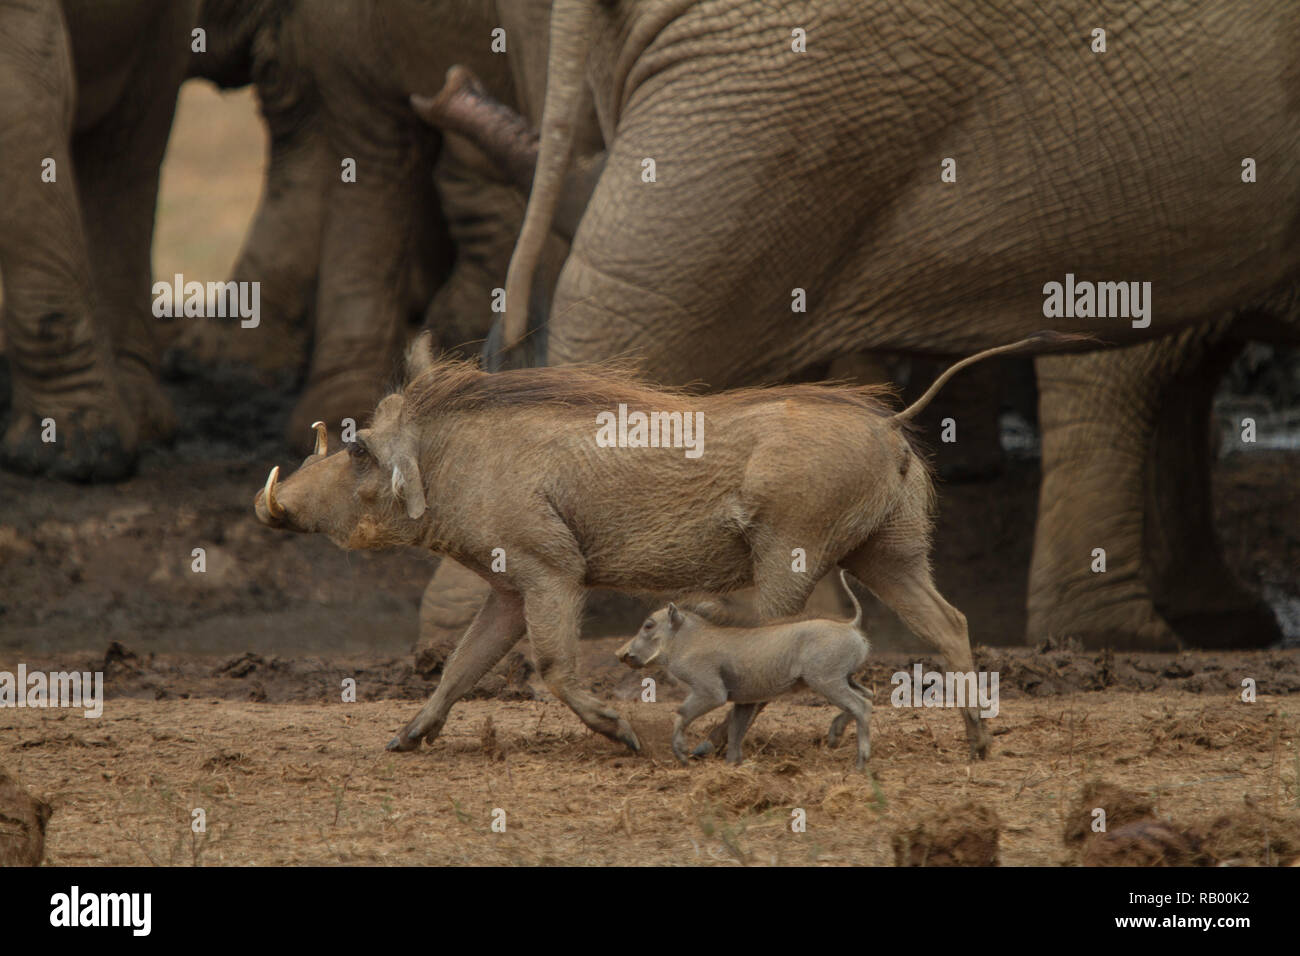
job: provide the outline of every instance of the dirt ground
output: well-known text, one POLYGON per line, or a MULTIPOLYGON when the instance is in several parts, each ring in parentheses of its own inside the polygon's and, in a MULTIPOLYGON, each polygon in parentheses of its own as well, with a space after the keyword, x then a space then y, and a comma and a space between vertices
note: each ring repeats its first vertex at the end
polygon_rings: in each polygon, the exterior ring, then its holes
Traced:
MULTIPOLYGON (((436 560, 419 552, 344 553, 322 537, 280 534, 257 525, 250 504, 271 465, 294 466, 281 437, 297 385, 295 373, 260 370, 239 359, 257 351, 256 341, 198 325, 181 328, 165 372, 181 425, 174 445, 146 450, 136 477, 116 485, 85 487, 0 474, 0 670, 104 670, 109 702, 97 721, 65 711, 0 709, 0 765, 53 805, 45 849, 50 864, 524 863, 605 864, 892 864, 894 836, 921 827, 939 810, 996 826, 998 859, 1006 866, 1078 863, 1082 850, 1063 841, 1064 824, 1085 785, 1098 779, 1142 795, 1169 826, 1211 828, 1227 813, 1236 844, 1213 850, 1220 862, 1289 862, 1291 831, 1300 821, 1300 661, 1294 649, 1245 654, 1103 655, 1062 647, 1015 647, 1024 633, 1024 590, 1039 473, 1033 458, 1014 458, 998 482, 942 487, 936 559, 940 588, 968 615, 981 669, 999 670, 1003 700, 990 761, 969 764, 959 718, 947 711, 889 708, 889 674, 911 666, 915 644, 877 608, 869 624, 878 649, 867 674, 876 691, 871 776, 852 774, 851 743, 829 752, 823 742, 832 711, 809 696, 784 700, 763 712, 748 740, 749 761, 738 769, 710 760, 679 769, 666 753, 677 689, 665 683, 658 704, 637 701, 638 678, 613 661, 614 637, 584 640, 585 681, 628 713, 648 749, 638 757, 591 733, 526 672, 494 699, 475 698, 456 706, 441 739, 414 755, 390 755, 382 747, 432 689, 410 668, 419 599, 436 560), (1261 696, 1253 705, 1239 700, 1241 678, 1255 677, 1261 696), (342 678, 357 679, 359 703, 340 702, 342 678), (206 810, 208 834, 191 834, 191 810, 206 810), (807 811, 807 833, 791 833, 791 809, 807 811), (493 808, 505 810, 505 832, 491 830, 493 808), (204 572, 194 571, 195 548, 203 548, 204 572)), ((193 83, 185 89, 164 177, 154 265, 159 276, 225 277, 255 205, 262 141, 248 94, 221 96, 193 83)), ((1300 608, 1300 451, 1280 446, 1232 455, 1215 466, 1216 517, 1231 564, 1283 611, 1300 608)), ((641 618, 632 605, 621 619, 592 622, 591 632, 625 632, 641 618)), ((1286 626, 1300 638, 1300 614, 1286 626)))
POLYGON ((466 701, 454 709, 441 739, 414 754, 387 754, 382 743, 414 712, 415 702, 258 703, 207 698, 113 701, 98 721, 57 711, 0 711, 0 762, 54 807, 45 842, 50 865, 410 864, 723 865, 842 864, 891 865, 895 836, 922 827, 940 811, 996 815, 996 859, 1003 865, 1076 865, 1082 851, 1064 842, 1065 827, 1085 785, 1097 780, 1133 791, 1169 826, 1235 838, 1215 859, 1236 864, 1289 863, 1300 854, 1300 711, 1292 700, 1265 695, 1251 705, 1224 691, 1196 694, 1166 688, 1004 699, 989 761, 969 763, 960 722, 951 711, 876 707, 870 775, 852 772, 852 743, 828 751, 823 741, 832 710, 795 697, 771 706, 754 723, 745 764, 734 768, 714 759, 679 768, 667 751, 673 703, 622 703, 648 750, 641 757, 589 732, 556 700, 466 701), (208 831, 196 836, 189 827, 194 808, 204 809, 208 831), (802 809, 807 831, 792 832, 793 812, 802 809), (491 828, 499 810, 504 812, 504 833, 491 828))

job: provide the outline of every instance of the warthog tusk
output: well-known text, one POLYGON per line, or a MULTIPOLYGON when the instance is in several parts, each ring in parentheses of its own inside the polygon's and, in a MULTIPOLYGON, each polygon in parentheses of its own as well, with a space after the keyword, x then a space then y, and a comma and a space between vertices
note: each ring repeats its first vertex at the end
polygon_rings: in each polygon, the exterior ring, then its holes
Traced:
POLYGON ((274 518, 282 518, 285 513, 283 507, 276 501, 274 496, 275 486, 278 479, 278 466, 274 466, 270 472, 264 489, 266 509, 269 515, 274 518))
POLYGON ((324 422, 318 421, 313 423, 311 427, 316 430, 316 443, 313 455, 326 455, 328 452, 327 428, 324 422))

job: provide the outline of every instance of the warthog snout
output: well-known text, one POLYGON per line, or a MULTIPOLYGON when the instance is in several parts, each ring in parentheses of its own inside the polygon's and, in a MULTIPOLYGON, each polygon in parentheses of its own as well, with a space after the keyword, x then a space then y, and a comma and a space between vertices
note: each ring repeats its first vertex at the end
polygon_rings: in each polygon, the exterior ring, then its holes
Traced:
POLYGON ((616 652, 617 659, 632 669, 638 669, 646 665, 650 661, 643 658, 633 647, 631 641, 616 652))
MULTIPOLYGON (((639 632, 615 653, 619 661, 634 669, 645 667, 654 662, 660 655, 664 648, 664 642, 671 632, 671 628, 663 625, 659 618, 664 616, 665 612, 661 612, 645 621, 639 632)), ((675 614, 676 610, 675 605, 669 605, 675 614)))

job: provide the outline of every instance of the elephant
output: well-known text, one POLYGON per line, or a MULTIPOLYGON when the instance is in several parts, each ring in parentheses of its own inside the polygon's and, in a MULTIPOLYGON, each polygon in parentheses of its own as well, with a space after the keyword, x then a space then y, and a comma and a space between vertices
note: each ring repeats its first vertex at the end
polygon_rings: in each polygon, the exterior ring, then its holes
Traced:
POLYGON ((559 199, 575 116, 589 88, 609 151, 550 307, 545 344, 551 363, 579 362, 635 350, 650 376, 667 381, 700 379, 721 387, 743 378, 773 378, 832 357, 845 339, 871 349, 956 354, 1019 338, 1041 327, 1095 335, 1101 344, 1132 344, 1239 309, 1275 305, 1300 273, 1300 121, 1290 80, 1300 68, 1300 25, 1286 0, 1260 3, 1222 24, 1223 0, 1200 0, 1126 24, 1115 49, 1095 53, 1093 5, 1076 0, 1016 1, 972 12, 967 4, 810 2, 795 29, 777 8, 734 0, 615 2, 557 0, 552 13, 551 62, 535 183, 507 281, 504 347, 513 349, 525 335, 533 259, 559 199), (1144 317, 1073 318, 1048 295, 1047 284, 1077 275, 1102 281, 1150 281, 1160 303, 1144 317), (1187 109, 1182 77, 1198 67, 1214 78, 1215 111, 1187 109), (967 55, 975 37, 1001 36, 1009 49, 989 59, 967 55), (744 330, 718 349, 722 323, 744 315, 744 330), (1244 182, 1243 161, 1269 172, 1267 183, 1244 182), (794 289, 805 291, 808 314, 790 312, 794 289), (1072 70, 1091 82, 1059 82, 1072 70), (641 181, 650 159, 657 181, 641 181), (722 254, 742 267, 720 270, 722 254), (849 197, 844 184, 868 184, 849 197))
MULTIPOLYGON (((1199 395, 1191 410, 1163 401, 1182 424, 1162 427, 1150 470, 1119 472, 1138 519, 1109 537, 1124 566, 1163 565, 1170 584, 1179 555, 1217 553, 1209 528, 1208 455, 1201 440, 1215 371, 1199 364, 1205 332, 1242 307, 1294 322, 1297 263, 1297 123, 1281 109, 1289 93, 1279 78, 1296 73, 1300 31, 1278 4, 1262 6, 1234 27, 1231 40, 1258 53, 1249 69, 1237 63, 1217 77, 1251 99, 1232 118, 1231 136, 1247 142, 1252 129, 1269 129, 1276 140, 1269 189, 1252 196, 1233 156, 1215 171, 1197 150, 1209 118, 1180 114, 1158 157, 1141 156, 1133 116, 1178 114, 1159 108, 1179 92, 1157 65, 1141 61, 1110 82, 1122 91, 1147 90, 1151 99, 1116 122, 1106 123, 1104 90, 1059 91, 1037 103, 1011 102, 998 86, 984 100, 960 98, 954 135, 937 121, 953 117, 950 104, 930 102, 934 81, 974 92, 990 79, 944 43, 924 44, 942 24, 943 10, 900 28, 884 10, 862 10, 906 40, 912 87, 878 76, 896 96, 875 109, 824 103, 815 68, 793 59, 784 74, 748 50, 781 28, 760 11, 742 22, 739 3, 595 4, 562 0, 556 4, 546 125, 534 141, 484 125, 479 134, 505 170, 526 168, 510 150, 541 145, 529 214, 533 227, 573 204, 566 127, 580 96, 593 95, 611 151, 603 161, 547 320, 527 295, 530 335, 557 362, 594 360, 631 352, 660 380, 726 383, 780 377, 832 354, 865 346, 939 353, 960 341, 974 348, 1045 323, 1039 283, 1070 271, 1151 276, 1172 293, 1139 336, 1126 324, 1090 325, 1100 344, 1142 342, 1128 351, 1038 360, 1050 379, 1043 395, 1046 477, 1031 596, 1031 636, 1079 628, 1086 641, 1178 647, 1180 639, 1129 575, 1093 578, 1088 591, 1066 587, 1082 565, 1059 528, 1096 529, 1095 499, 1074 508, 1075 461, 1057 455, 1056 433, 1103 388, 1135 395, 1163 387, 1144 370, 1167 368, 1165 379, 1199 395), (799 73, 829 117, 895 137, 873 162, 903 186, 903 200, 849 211, 880 228, 859 238, 835 233, 845 205, 839 186, 861 178, 841 150, 838 131, 810 137, 819 164, 768 201, 754 198, 801 160, 789 139, 790 116, 774 105, 801 92, 785 73, 799 73), (987 202, 962 210, 939 186, 905 166, 917 153, 899 116, 909 106, 929 123, 937 154, 966 156, 987 202), (1054 107, 1094 139, 1081 138, 1082 161, 1074 164, 1034 131, 1054 107), (779 319, 795 279, 818 275, 826 307, 814 321, 779 319), (1145 221, 1111 190, 1127 163, 1163 171, 1136 195, 1152 214, 1145 221), (1191 461, 1200 484, 1155 481, 1160 490, 1178 487, 1196 516, 1154 498, 1141 483, 1191 461), (675 162, 680 174, 668 184, 640 182, 641 157, 675 162), (1009 124, 1022 151, 1009 158, 991 152, 995 119, 1009 124), (1009 273, 969 267, 992 262, 972 241, 994 237, 1009 273), (920 291, 916 316, 906 316, 879 292, 920 291), (719 101, 730 88, 754 122, 730 124, 719 101), (1175 248, 1133 224, 1140 221, 1180 226, 1175 248), (796 271, 774 245, 790 234, 807 261, 796 271), (746 256, 749 269, 720 269, 719 251, 746 256), (920 267, 940 262, 939 289, 921 282, 920 267), (1035 211, 1029 184, 1057 200, 1035 211), (1146 513, 1163 534, 1132 534, 1146 513), (1083 612, 1113 604, 1100 628, 1083 612), (1220 184, 1205 198, 1194 191, 1213 174, 1220 184), (761 229, 733 210, 760 210, 761 229), (712 37, 712 47, 685 43, 695 32, 712 37), (843 275, 819 276, 818 255, 843 275), (826 239, 811 235, 819 221, 829 225, 826 239), (977 311, 962 325, 958 304, 977 311), (1001 187, 1012 204, 995 209, 1001 187), (832 158, 848 176, 828 174, 832 158)), ((1242 589, 1222 589, 1212 601, 1183 587, 1182 607, 1165 604, 1196 641, 1244 646, 1272 642, 1279 632, 1270 611, 1242 589), (1205 626, 1235 618, 1235 628, 1205 626)), ((1056 3, 1040 14, 1040 35, 1002 67, 1047 71, 1054 55, 1083 68, 1094 54, 1068 48, 1087 23, 1079 4, 1056 3), (1077 24, 1074 33, 1053 23, 1061 18, 1077 24)), ((833 49, 838 78, 872 79, 870 55, 894 63, 878 49, 849 49, 846 23, 870 29, 836 4, 816 4, 806 39, 833 49)), ((527 220, 507 285, 506 347, 520 340, 523 293, 529 290, 530 226, 527 220)), ((1116 435, 1131 434, 1137 415, 1102 402, 1109 438, 1074 454, 1101 467, 1116 435)), ((1192 54, 1209 57, 1193 22, 1182 27, 1192 54)), ((445 111, 424 116, 435 123, 471 125, 445 111)), ((1212 17, 1215 3, 1193 4, 1195 17, 1212 17)))
POLYGON ((0 87, 6 94, 0 107, 0 275, 5 283, 4 330, 12 383, 12 408, 1 448, 5 465, 25 472, 79 480, 110 480, 131 472, 140 443, 170 436, 176 417, 156 380, 160 338, 150 306, 151 244, 160 167, 188 57, 198 0, 71 0, 9 1, 0 4, 0 87))
POLYGON ((1285 325, 1248 315, 1227 316, 1145 345, 1068 357, 1037 358, 1042 446, 1042 477, 1028 598, 1028 629, 1031 636, 1069 635, 1087 647, 1173 651, 1187 646, 1246 648, 1270 646, 1283 635, 1271 607, 1239 582, 1225 562, 1211 522, 1210 465, 1215 455, 1209 427, 1211 403, 1216 384, 1248 338, 1300 342, 1300 324, 1285 325), (1103 546, 1106 573, 1096 573, 1094 550, 1103 546))
MULTIPOLYGON (((286 435, 295 447, 306 450, 314 440, 310 423, 321 419, 336 433, 343 418, 359 420, 376 402, 405 341, 408 301, 427 302, 423 323, 441 347, 465 350, 484 337, 491 325, 493 289, 501 287, 526 202, 466 140, 434 134, 413 114, 407 98, 411 90, 437 88, 453 61, 469 63, 495 98, 523 111, 540 112, 540 91, 529 101, 525 72, 544 83, 548 2, 493 4, 458 0, 344 0, 315 6, 284 0, 204 0, 203 19, 215 40, 206 55, 196 55, 190 71, 227 87, 255 81, 272 141, 269 171, 261 208, 235 273, 270 280, 287 321, 314 306, 315 333, 306 385, 290 417, 286 435), (544 38, 537 58, 493 53, 493 30, 504 23, 508 39, 536 32, 544 38), (345 182, 339 168, 348 159, 356 161, 356 182, 345 182), (440 282, 441 249, 450 252, 449 274, 440 282), (436 164, 436 193, 430 191, 428 171, 436 164), (427 284, 426 295, 412 295, 412 284, 427 284), (285 233, 305 237, 302 243, 284 243, 285 233)), ((552 285, 568 247, 558 236, 547 241, 543 261, 551 264, 552 285)))
MULTIPOLYGON (((197 24, 206 32, 206 45, 192 54, 188 74, 227 90, 254 85, 268 137, 268 156, 259 205, 232 270, 231 281, 259 283, 262 308, 268 321, 238 334, 258 340, 242 352, 255 360, 264 356, 277 366, 303 364, 301 333, 315 325, 315 299, 321 272, 321 242, 328 215, 329 185, 339 177, 339 156, 329 143, 329 118, 310 69, 311 49, 303 49, 301 31, 284 28, 291 11, 302 7, 249 0, 203 0, 197 24)), ((427 160, 410 202, 416 211, 414 242, 405 255, 409 266, 407 314, 421 320, 436 292, 450 278, 455 254, 427 160)), ((303 443, 296 432, 288 436, 296 447, 303 443)))

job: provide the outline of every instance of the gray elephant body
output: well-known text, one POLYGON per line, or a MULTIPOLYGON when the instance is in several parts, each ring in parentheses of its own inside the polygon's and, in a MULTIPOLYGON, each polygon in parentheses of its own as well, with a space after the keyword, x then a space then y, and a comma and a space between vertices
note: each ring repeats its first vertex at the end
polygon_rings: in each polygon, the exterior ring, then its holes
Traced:
MULTIPOLYGON (((559 0, 551 45, 582 24, 584 61, 551 77, 547 108, 560 121, 588 81, 610 150, 552 304, 546 344, 552 364, 590 360, 633 350, 655 379, 727 385, 756 378, 777 379, 838 353, 846 342, 873 349, 962 354, 1046 328, 1095 334, 1106 343, 1132 343, 1250 305, 1277 303, 1300 271, 1300 115, 1295 108, 1300 25, 1288 0, 1256 3, 1247 12, 1215 0, 1151 8, 1127 22, 1111 20, 1108 52, 1090 51, 1095 5, 1065 0, 1005 4, 816 2, 793 18, 778 8, 735 0, 617 3, 559 0), (1043 286, 1069 275, 1085 281, 1149 281, 1154 289, 1150 328, 1134 328, 1129 320, 1047 318, 1043 286), (716 339, 736 315, 745 325, 724 350, 716 339), (807 53, 791 51, 791 27, 807 32, 807 53), (806 290, 808 312, 791 313, 794 288, 806 290), (957 182, 940 181, 943 159, 956 160, 957 182), (1241 181, 1246 158, 1254 159, 1261 181, 1241 181), (656 182, 642 182, 645 159, 655 160, 656 182), (1213 96, 1192 96, 1196 81, 1211 84, 1213 96)), ((543 124, 538 181, 564 162, 563 138, 551 139, 543 124)), ((516 258, 526 266, 532 242, 527 225, 516 258)))
POLYGON ((139 441, 167 435, 175 425, 170 408, 155 382, 158 344, 150 302, 152 280, 150 254, 159 170, 189 52, 197 0, 46 0, 0 5, 0 87, 7 92, 0 106, 0 272, 5 282, 4 329, 13 382, 13 407, 3 446, 5 462, 23 470, 81 479, 120 477, 132 468, 139 441))

